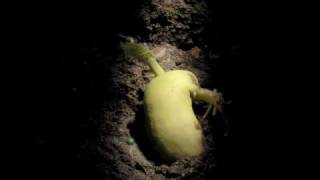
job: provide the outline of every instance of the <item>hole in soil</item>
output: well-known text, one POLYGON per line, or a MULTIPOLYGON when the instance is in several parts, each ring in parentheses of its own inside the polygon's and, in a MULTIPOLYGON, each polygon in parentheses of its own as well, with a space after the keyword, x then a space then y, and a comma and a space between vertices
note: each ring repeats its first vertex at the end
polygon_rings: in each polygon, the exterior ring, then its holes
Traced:
POLYGON ((180 43, 179 41, 178 48, 183 50, 185 51, 188 51, 194 47, 195 46, 194 43, 189 43, 184 41, 181 41, 180 43))
POLYGON ((158 23, 163 26, 166 26, 170 24, 167 18, 162 16, 160 16, 154 19, 152 19, 150 24, 154 24, 158 23))
POLYGON ((144 92, 140 89, 138 91, 138 101, 143 101, 144 96, 144 92))
POLYGON ((145 121, 144 110, 143 105, 142 105, 138 107, 138 111, 137 111, 135 120, 134 122, 129 124, 128 127, 128 128, 130 131, 131 136, 134 138, 140 150, 147 160, 152 161, 155 165, 159 165, 164 164, 164 163, 157 153, 153 147, 153 145, 148 137, 146 130, 145 121))

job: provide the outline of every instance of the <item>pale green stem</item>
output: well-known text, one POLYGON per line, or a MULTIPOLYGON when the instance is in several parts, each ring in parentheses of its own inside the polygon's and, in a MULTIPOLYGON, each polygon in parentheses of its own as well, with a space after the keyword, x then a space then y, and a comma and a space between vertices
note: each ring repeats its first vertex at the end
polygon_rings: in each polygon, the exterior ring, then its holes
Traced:
POLYGON ((158 76, 164 73, 165 72, 159 64, 156 59, 157 58, 151 57, 149 58, 147 58, 146 61, 149 66, 154 74, 157 76, 158 76))
POLYGON ((147 63, 155 75, 158 76, 164 73, 165 72, 159 64, 154 56, 150 50, 142 45, 143 44, 129 42, 127 43, 123 43, 122 46, 127 55, 131 56, 147 63))

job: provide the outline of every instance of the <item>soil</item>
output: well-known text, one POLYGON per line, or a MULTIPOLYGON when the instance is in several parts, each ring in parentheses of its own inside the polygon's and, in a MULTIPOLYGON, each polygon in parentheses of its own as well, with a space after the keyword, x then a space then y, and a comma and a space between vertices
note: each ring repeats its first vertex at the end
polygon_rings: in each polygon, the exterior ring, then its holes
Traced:
MULTIPOLYGON (((105 160, 98 165, 104 173, 104 177, 111 177, 117 179, 203 179, 216 171, 215 147, 214 132, 220 132, 215 130, 214 122, 223 120, 222 118, 210 116, 202 121, 200 121, 208 144, 207 153, 204 157, 192 159, 178 160, 171 164, 164 163, 154 151, 152 144, 147 137, 144 125, 143 98, 143 94, 145 87, 153 77, 147 65, 142 62, 119 55, 113 66, 111 76, 109 95, 116 98, 105 103, 100 130, 98 146, 98 156, 105 160), (134 143, 129 143, 129 139, 134 141, 134 143)), ((208 10, 205 2, 172 0, 164 1, 153 0, 144 4, 142 8, 141 14, 148 36, 145 40, 150 48, 157 57, 160 64, 165 70, 183 69, 188 70, 196 74, 202 86, 211 89, 214 87, 210 72, 214 70, 211 62, 207 61, 212 58, 199 47, 194 44, 204 45, 202 40, 197 38, 204 27, 204 23, 209 21, 208 10), (183 50, 176 47, 192 47, 187 50, 183 50), (194 43, 196 40, 203 43, 194 43)), ((206 106, 200 103, 195 103, 194 108, 199 120, 205 112, 206 106)))
MULTIPOLYGON (((214 4, 204 0, 150 0, 136 2, 123 7, 120 1, 117 7, 128 14, 119 20, 122 24, 113 28, 109 34, 105 34, 104 29, 97 31, 89 31, 90 37, 80 42, 66 43, 64 50, 56 54, 54 58, 58 60, 59 77, 55 77, 58 92, 63 96, 52 101, 58 101, 58 108, 62 112, 57 112, 48 125, 39 120, 39 129, 37 133, 42 135, 36 136, 36 143, 38 148, 39 164, 51 164, 45 161, 58 161, 63 171, 72 171, 70 178, 85 179, 97 180, 108 179, 205 179, 223 176, 223 169, 227 162, 226 147, 229 130, 228 124, 232 122, 232 105, 226 105, 224 114, 210 115, 205 119, 200 121, 208 146, 206 156, 190 159, 179 160, 170 164, 163 162, 155 152, 146 135, 144 124, 143 97, 145 87, 154 76, 147 65, 135 59, 125 57, 119 46, 122 36, 129 36, 149 47, 158 58, 159 63, 166 71, 177 69, 188 70, 196 74, 202 87, 209 89, 216 88, 223 93, 226 100, 232 100, 232 68, 229 63, 239 58, 239 43, 235 35, 229 32, 224 35, 225 29, 216 27, 225 25, 212 15, 225 15, 229 12, 218 13, 228 8, 217 11, 214 4), (47 158, 53 151, 58 155, 47 158)), ((193 107, 199 120, 206 111, 207 104, 200 102, 194 102, 193 107)), ((100 25, 86 21, 94 29, 101 29, 100 25)), ((231 19, 226 19, 220 17, 220 21, 231 19)), ((48 173, 46 169, 41 173, 48 173)))
MULTIPOLYGON (((215 165, 213 123, 217 119, 210 117, 201 122, 207 142, 209 143, 208 154, 202 159, 180 160, 170 164, 164 164, 154 151, 152 144, 147 137, 144 125, 143 98, 143 94, 145 87, 153 77, 147 65, 135 59, 130 59, 120 56, 116 62, 113 69, 110 93, 114 94, 115 100, 107 103, 104 109, 103 120, 101 127, 99 149, 100 155, 109 163, 102 163, 101 165, 105 171, 107 177, 116 177, 120 179, 171 179, 201 179, 214 170, 215 165), (135 144, 128 143, 129 138, 134 138, 135 144), (109 169, 114 169, 114 171, 109 171, 109 169)), ((212 88, 214 86, 210 82, 210 74, 211 68, 207 65, 208 63, 200 51, 196 55, 193 48, 187 52, 168 44, 164 44, 153 46, 149 45, 158 59, 160 64, 165 70, 182 69, 188 70, 194 72, 199 79, 199 82, 206 87, 212 88)), ((198 103, 193 105, 197 113, 199 120, 205 112, 206 105, 198 103)))

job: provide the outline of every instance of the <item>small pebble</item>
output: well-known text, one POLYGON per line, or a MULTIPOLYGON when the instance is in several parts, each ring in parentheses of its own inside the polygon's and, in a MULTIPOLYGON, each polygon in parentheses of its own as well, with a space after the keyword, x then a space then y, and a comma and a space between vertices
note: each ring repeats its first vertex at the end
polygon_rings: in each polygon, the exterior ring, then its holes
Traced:
POLYGON ((130 136, 127 142, 130 146, 131 145, 135 144, 135 142, 133 138, 131 137, 130 136))

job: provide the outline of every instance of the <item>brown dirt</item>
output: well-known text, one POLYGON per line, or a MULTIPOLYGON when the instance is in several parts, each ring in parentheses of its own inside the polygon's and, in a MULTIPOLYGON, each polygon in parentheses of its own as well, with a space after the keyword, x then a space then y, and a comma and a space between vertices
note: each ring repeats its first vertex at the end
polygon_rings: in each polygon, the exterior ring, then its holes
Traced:
MULTIPOLYGON (((167 1, 151 0, 145 1, 118 1, 116 6, 103 7, 94 14, 79 12, 78 22, 74 22, 74 14, 68 18, 62 16, 55 24, 48 26, 49 31, 44 31, 43 36, 38 35, 41 40, 32 51, 44 54, 40 58, 42 62, 48 62, 47 57, 51 54, 54 61, 40 73, 36 73, 36 77, 41 77, 45 74, 50 74, 48 89, 43 87, 43 80, 39 80, 41 87, 36 92, 44 95, 38 104, 39 109, 35 108, 39 117, 34 124, 34 129, 36 149, 31 157, 37 166, 32 168, 40 179, 98 179, 208 179, 219 174, 225 177, 224 171, 231 163, 227 161, 232 158, 228 141, 223 135, 225 128, 223 118, 220 114, 214 117, 210 116, 201 123, 208 146, 208 152, 204 157, 193 159, 180 160, 171 164, 163 163, 155 152, 146 136, 144 124, 143 99, 144 88, 153 77, 147 65, 134 59, 126 59, 119 50, 118 45, 120 41, 119 35, 129 35, 142 42, 146 42, 158 57, 160 63, 165 70, 182 69, 192 71, 197 75, 202 87, 210 89, 216 88, 227 97, 232 97, 235 90, 234 85, 235 68, 234 61, 239 62, 239 44, 237 38, 237 27, 229 5, 223 6, 213 1, 197 0, 175 0, 167 1), (128 141, 132 137, 135 142, 132 146, 128 141), (216 14, 218 18, 210 16, 210 12, 216 14), (171 9, 179 9, 176 13, 171 9), (210 7, 204 2, 211 3, 210 7)), ((197 116, 202 116, 206 109, 206 104, 199 102, 194 102, 193 107, 197 116)))
MULTIPOLYGON (((111 92, 117 96, 117 100, 106 103, 103 113, 103 123, 100 130, 101 134, 99 145, 99 153, 107 163, 101 163, 101 166, 105 173, 105 177, 114 177, 122 179, 201 179, 207 174, 215 169, 214 146, 214 141, 212 127, 213 118, 210 117, 201 122, 208 145, 208 152, 205 157, 196 159, 179 160, 171 164, 165 164, 159 159, 147 137, 144 126, 143 97, 144 88, 153 77, 147 65, 135 59, 127 59, 121 55, 116 62, 112 72, 112 80, 110 84, 111 92), (127 142, 131 136, 136 142, 132 145, 127 142)), ((208 88, 213 87, 210 84, 210 73, 211 69, 207 64, 205 57, 198 48, 188 51, 184 51, 168 44, 155 45, 150 43, 149 46, 158 57, 160 65, 166 70, 181 69, 190 70, 196 74, 201 84, 208 88)), ((198 103, 193 105, 198 117, 203 116, 206 105, 198 103)))
MULTIPOLYGON (((108 98, 102 110, 99 125, 99 138, 96 146, 97 152, 98 165, 104 179, 206 179, 210 176, 214 176, 217 172, 216 138, 218 134, 224 131, 219 125, 224 119, 220 116, 214 117, 210 116, 200 122, 202 126, 208 146, 206 156, 191 159, 179 160, 170 164, 164 163, 155 152, 146 134, 144 124, 143 97, 144 89, 153 76, 147 65, 135 59, 129 59, 119 53, 116 60, 110 65, 111 73, 106 91, 108 98), (134 144, 128 143, 131 138, 134 140, 134 144)), ((152 50, 159 60, 160 65, 166 70, 181 69, 188 70, 196 74, 202 87, 212 89, 216 87, 212 76, 215 70, 214 65, 214 61, 220 58, 215 53, 208 49, 204 40, 204 30, 206 25, 211 21, 208 8, 206 1, 188 0, 169 0, 163 1, 155 0, 146 1, 141 7, 139 17, 143 24, 141 28, 145 34, 141 32, 133 35, 133 37, 146 44, 152 50)), ((193 107, 199 119, 205 112, 207 105, 200 102, 194 102, 193 107)))
POLYGON ((185 46, 190 47, 194 44, 203 41, 202 36, 203 31, 205 26, 210 22, 209 12, 207 4, 205 0, 150 0, 145 3, 140 13, 148 33, 147 39, 152 42, 158 43, 167 42, 180 46, 181 45, 185 46))

